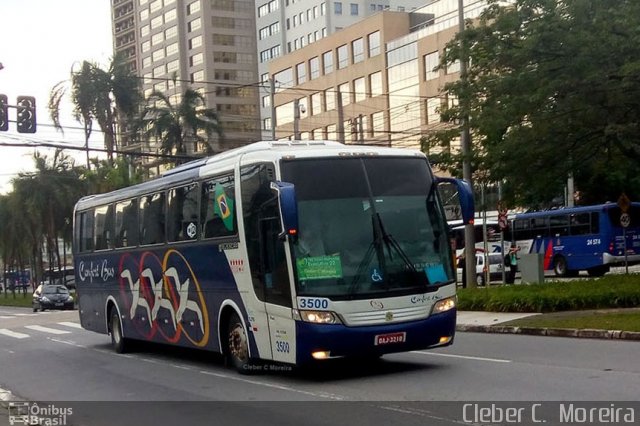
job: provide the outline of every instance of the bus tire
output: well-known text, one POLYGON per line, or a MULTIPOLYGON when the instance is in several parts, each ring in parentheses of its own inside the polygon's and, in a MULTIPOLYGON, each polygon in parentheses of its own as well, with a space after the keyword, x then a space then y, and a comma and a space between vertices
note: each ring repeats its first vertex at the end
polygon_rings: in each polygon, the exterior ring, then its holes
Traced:
POLYGON ((554 272, 556 276, 560 277, 564 277, 568 275, 567 264, 565 258, 562 256, 556 256, 554 259, 554 272))
POLYGON ((249 373, 250 367, 249 350, 247 333, 243 324, 238 315, 234 312, 229 318, 227 333, 227 343, 226 354, 229 365, 233 366, 237 371, 243 374, 249 373))
POLYGON ((111 311, 110 316, 109 329, 111 338, 112 346, 116 353, 126 353, 130 348, 131 344, 128 339, 125 338, 123 334, 122 325, 118 312, 118 310, 114 307, 111 311))

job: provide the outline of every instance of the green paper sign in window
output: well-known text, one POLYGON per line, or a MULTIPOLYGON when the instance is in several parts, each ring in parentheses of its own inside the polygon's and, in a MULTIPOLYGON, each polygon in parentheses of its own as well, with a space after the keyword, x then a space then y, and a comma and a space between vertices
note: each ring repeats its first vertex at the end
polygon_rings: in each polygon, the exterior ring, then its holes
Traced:
POLYGON ((296 261, 298 280, 313 280, 337 278, 342 278, 342 269, 341 260, 339 255, 333 256, 321 256, 301 258, 296 261))

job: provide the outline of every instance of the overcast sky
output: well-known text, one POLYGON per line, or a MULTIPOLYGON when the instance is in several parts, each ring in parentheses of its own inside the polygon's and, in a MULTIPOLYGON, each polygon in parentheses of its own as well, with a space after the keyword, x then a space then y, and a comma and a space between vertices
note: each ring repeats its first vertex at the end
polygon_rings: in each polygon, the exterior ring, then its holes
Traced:
MULTIPOLYGON (((14 122, 10 123, 8 132, 0 132, 0 193, 5 193, 11 189, 7 182, 19 172, 31 170, 33 149, 1 146, 8 142, 19 142, 20 138, 42 141, 61 141, 80 146, 84 144, 81 130, 70 129, 81 125, 73 119, 69 100, 62 113, 62 125, 68 128, 63 135, 50 127, 51 123, 46 106, 51 88, 58 82, 69 79, 70 72, 74 63, 89 59, 106 67, 112 55, 112 44, 110 0, 0 0, 0 62, 4 67, 0 72, 0 94, 7 94, 9 104, 15 104, 17 95, 36 96, 38 129, 35 135, 18 134, 14 122)), ((10 109, 9 120, 15 121, 15 109, 10 109)), ((81 162, 83 154, 74 154, 81 162)), ((96 139, 96 146, 101 147, 100 139, 96 139)))

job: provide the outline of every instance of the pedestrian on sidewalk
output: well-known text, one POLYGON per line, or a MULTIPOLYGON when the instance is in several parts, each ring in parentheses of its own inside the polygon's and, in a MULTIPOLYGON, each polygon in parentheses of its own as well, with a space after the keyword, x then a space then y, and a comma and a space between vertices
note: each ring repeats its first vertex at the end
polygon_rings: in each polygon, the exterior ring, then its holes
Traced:
POLYGON ((509 273, 505 280, 507 284, 515 284, 515 278, 518 267, 518 260, 517 253, 520 249, 515 243, 512 243, 508 253, 505 259, 505 266, 509 266, 509 273))

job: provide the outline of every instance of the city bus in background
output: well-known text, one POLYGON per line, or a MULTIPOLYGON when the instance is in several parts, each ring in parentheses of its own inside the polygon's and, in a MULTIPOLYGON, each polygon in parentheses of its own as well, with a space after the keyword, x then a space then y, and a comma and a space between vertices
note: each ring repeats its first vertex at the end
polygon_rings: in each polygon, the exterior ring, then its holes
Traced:
POLYGON ((76 205, 74 215, 74 263, 81 325, 86 329, 109 334, 115 351, 127 351, 132 340, 156 342, 221 352, 239 372, 251 371, 261 360, 301 365, 317 360, 347 357, 376 357, 389 353, 446 346, 453 342, 456 322, 455 280, 448 229, 438 188, 442 184, 455 185, 465 221, 473 219, 473 196, 465 181, 435 177, 424 154, 417 151, 349 145, 326 141, 260 142, 179 166, 150 181, 110 193, 84 197, 76 205))
MULTIPOLYGON (((486 281, 502 280, 504 261, 502 252, 507 250, 510 244, 510 239, 511 235, 508 229, 504 231, 504 238, 501 234, 501 230, 496 219, 486 219, 486 246, 485 243, 485 220, 481 218, 475 218, 474 225, 476 281, 479 286, 484 286, 486 281)), ((448 221, 452 240, 452 244, 455 248, 455 255, 457 271, 457 279, 459 283, 463 283, 463 256, 465 253, 465 226, 461 219, 448 221)))
POLYGON ((590 276, 601 276, 608 272, 611 266, 624 266, 626 252, 626 261, 630 264, 640 262, 640 203, 630 203, 626 218, 630 220, 625 230, 621 224, 622 209, 615 203, 607 204, 516 214, 511 222, 513 238, 522 253, 541 253, 544 257, 544 269, 554 271, 557 276, 575 276, 581 271, 587 271, 590 276))

